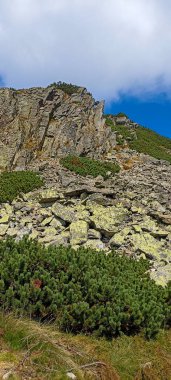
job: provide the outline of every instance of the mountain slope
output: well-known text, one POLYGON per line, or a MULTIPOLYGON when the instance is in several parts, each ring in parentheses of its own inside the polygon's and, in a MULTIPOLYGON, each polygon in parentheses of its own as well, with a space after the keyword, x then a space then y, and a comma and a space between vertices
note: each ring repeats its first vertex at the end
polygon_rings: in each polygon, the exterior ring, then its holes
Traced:
POLYGON ((31 379, 36 380, 67 380, 71 379, 84 380, 147 380, 151 379, 160 380, 170 380, 171 368, 171 332, 161 332, 156 341, 146 341, 141 336, 127 337, 124 336, 115 340, 109 341, 81 335, 75 336, 59 332, 54 325, 44 325, 28 320, 22 318, 18 319, 11 315, 5 317, 0 313, 0 342, 1 346, 0 359, 0 375, 2 379, 21 380, 27 380, 31 379), (74 377, 66 376, 69 371, 74 377))
POLYGON ((119 146, 123 146, 126 142, 129 148, 141 153, 147 154, 157 159, 169 161, 171 164, 171 139, 164 137, 149 129, 141 126, 131 121, 128 117, 120 115, 122 116, 105 115, 106 125, 111 127, 112 131, 116 132, 116 140, 119 146))

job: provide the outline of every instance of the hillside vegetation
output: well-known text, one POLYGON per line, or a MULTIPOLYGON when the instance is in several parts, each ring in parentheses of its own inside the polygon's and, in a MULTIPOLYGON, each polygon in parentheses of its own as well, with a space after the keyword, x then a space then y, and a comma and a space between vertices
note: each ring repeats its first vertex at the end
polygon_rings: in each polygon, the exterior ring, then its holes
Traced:
POLYGON ((41 324, 21 317, 18 319, 11 314, 4 316, 1 312, 0 317, 0 343, 1 347, 0 358, 0 376, 11 373, 10 380, 20 380, 24 379, 43 380, 68 380, 67 373, 69 371, 76 376, 76 380, 170 380, 171 376, 171 331, 160 332, 156 340, 147 341, 139 335, 133 336, 123 336, 109 341, 109 340, 80 335, 74 335, 59 332, 55 324, 41 324))
POLYGON ((105 178, 109 177, 108 176, 108 172, 110 172, 113 174, 118 173, 120 169, 119 165, 116 163, 103 162, 101 161, 91 159, 87 157, 80 157, 72 155, 68 155, 60 160, 60 162, 63 166, 69 170, 74 172, 77 174, 84 176, 90 175, 94 177, 96 177, 99 175, 103 176, 105 178))
POLYGON ((136 261, 127 257, 116 255, 114 251, 106 256, 103 251, 99 252, 82 248, 77 251, 70 248, 50 246, 46 248, 38 243, 25 238, 17 243, 13 240, 0 241, 0 307, 7 311, 14 311, 20 315, 26 314, 34 318, 49 319, 56 319, 61 330, 77 333, 82 332, 88 334, 94 333, 98 336, 105 336, 110 337, 117 336, 123 333, 128 334, 134 334, 141 331, 149 338, 155 336, 160 329, 170 325, 171 306, 169 302, 171 295, 171 286, 164 288, 156 285, 150 278, 147 272, 150 264, 145 260, 136 261))
POLYGON ((133 140, 130 145, 131 148, 136 150, 141 153, 141 152, 149 155, 153 157, 158 159, 162 159, 170 162, 171 164, 171 139, 169 139, 160 135, 149 129, 141 127, 136 127, 137 140, 133 140))
POLYGON ((0 202, 4 202, 11 201, 15 198, 21 193, 26 193, 42 186, 43 184, 43 180, 35 172, 27 171, 18 171, 14 172, 4 172, 0 174, 0 202))
POLYGON ((55 82, 49 85, 48 87, 53 86, 57 87, 56 88, 61 90, 65 92, 66 94, 71 95, 74 93, 78 93, 77 92, 80 87, 76 85, 70 84, 72 83, 67 83, 59 81, 60 82, 55 82))
POLYGON ((171 162, 171 139, 164 137, 149 129, 144 127, 138 126, 134 128, 129 127, 129 125, 115 125, 110 117, 106 114, 106 125, 111 127, 113 131, 117 132, 117 141, 119 145, 123 145, 126 139, 130 148, 135 150, 141 153, 147 154, 155 158, 165 160, 171 162), (136 132, 136 137, 135 135, 136 132))

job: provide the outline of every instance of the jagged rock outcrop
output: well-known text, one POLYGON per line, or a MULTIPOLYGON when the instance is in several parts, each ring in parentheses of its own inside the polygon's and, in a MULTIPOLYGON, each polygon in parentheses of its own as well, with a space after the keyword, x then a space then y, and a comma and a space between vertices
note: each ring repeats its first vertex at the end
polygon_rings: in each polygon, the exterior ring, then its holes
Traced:
POLYGON ((115 134, 111 132, 111 129, 105 126, 105 122, 103 118, 103 102, 95 102, 90 93, 84 88, 78 88, 77 92, 69 95, 59 89, 54 84, 45 88, 35 88, 19 90, 4 88, 0 88, 0 169, 9 169, 17 167, 23 168, 29 163, 34 161, 37 157, 46 158, 50 157, 55 158, 71 153, 99 158, 108 152, 115 142, 115 134))

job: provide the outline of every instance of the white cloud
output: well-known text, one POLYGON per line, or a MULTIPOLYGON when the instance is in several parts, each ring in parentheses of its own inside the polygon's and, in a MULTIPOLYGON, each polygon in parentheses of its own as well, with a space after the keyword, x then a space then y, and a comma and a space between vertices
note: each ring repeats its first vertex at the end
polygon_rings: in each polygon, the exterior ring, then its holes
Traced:
POLYGON ((166 91, 170 97, 171 89, 171 5, 171 0, 53 0, 0 0, 0 74, 4 76, 7 85, 14 87, 24 87, 38 85, 46 85, 55 81, 62 80, 84 85, 98 98, 104 98, 109 100, 116 97, 121 93, 141 94, 162 91, 166 91))

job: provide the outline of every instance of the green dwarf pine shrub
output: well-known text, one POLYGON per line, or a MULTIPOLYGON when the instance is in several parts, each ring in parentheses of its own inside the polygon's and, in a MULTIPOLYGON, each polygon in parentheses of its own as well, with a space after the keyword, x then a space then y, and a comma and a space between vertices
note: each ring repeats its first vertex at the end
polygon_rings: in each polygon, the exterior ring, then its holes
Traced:
POLYGON ((76 85, 70 84, 72 83, 67 83, 59 81, 60 82, 55 82, 50 85, 49 87, 53 85, 58 89, 62 90, 63 91, 69 95, 72 95, 73 93, 77 93, 77 92, 80 87, 76 85))
POLYGON ((43 181, 35 172, 27 171, 16 171, 12 172, 3 172, 0 176, 0 202, 4 202, 11 201, 21 193, 21 192, 26 193, 42 186, 43 185, 43 181))
POLYGON ((14 311, 21 315, 28 315, 39 319, 55 318, 63 331, 70 331, 74 333, 95 333, 100 336, 112 337, 122 333, 133 334, 144 330, 147 337, 152 337, 162 328, 167 326, 171 312, 171 306, 169 302, 171 287, 163 288, 156 285, 149 277, 147 272, 149 265, 146 260, 135 261, 126 257, 121 257, 112 252, 107 256, 102 252, 98 252, 81 248, 77 252, 70 248, 50 246, 47 248, 25 238, 17 243, 10 239, 0 242, 0 308, 6 311, 14 311))
POLYGON ((94 177, 98 177, 96 176, 101 175, 105 178, 107 178, 107 172, 110 172, 109 171, 113 174, 118 173, 120 169, 119 165, 115 163, 104 162, 88 158, 89 157, 81 157, 70 155, 68 155, 60 160, 61 164, 66 168, 76 173, 77 174, 84 176, 90 175, 94 177))

